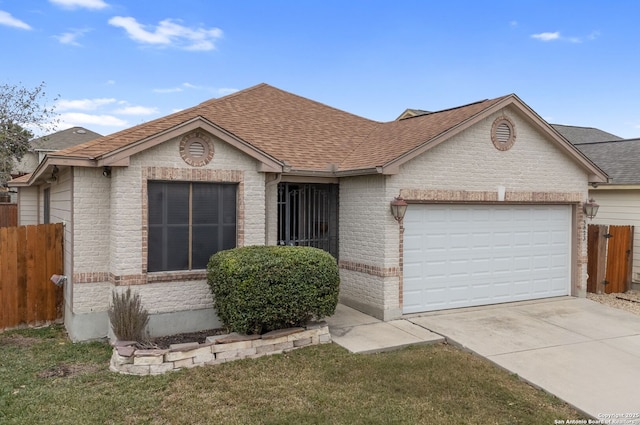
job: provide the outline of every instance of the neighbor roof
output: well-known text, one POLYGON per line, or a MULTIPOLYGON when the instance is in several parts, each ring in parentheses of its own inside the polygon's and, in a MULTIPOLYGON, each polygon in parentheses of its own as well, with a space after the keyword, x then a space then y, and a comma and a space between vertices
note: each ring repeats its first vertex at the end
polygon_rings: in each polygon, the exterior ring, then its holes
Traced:
POLYGON ((396 118, 396 120, 400 120, 417 116, 421 115, 425 115, 433 112, 419 109, 406 109, 401 115, 396 118))
POLYGON ((55 151, 78 145, 97 138, 102 137, 102 135, 82 127, 77 126, 45 136, 34 139, 30 141, 31 149, 37 151, 55 151))
MULTIPOLYGON (((188 129, 199 126, 218 135, 262 162, 266 170, 280 169, 286 172, 313 175, 338 175, 398 172, 398 166, 493 112, 513 104, 525 116, 543 126, 548 125, 514 94, 436 112, 384 123, 370 120, 276 88, 265 84, 255 86, 218 99, 209 100, 191 108, 76 146, 49 155, 47 167, 55 164, 92 166, 109 165, 126 165, 127 157, 188 129)), ((585 167, 597 181, 607 178, 589 160, 549 128, 548 134, 553 142, 585 167)))
POLYGON ((575 146, 609 175, 612 184, 640 184, 640 168, 638 165, 638 158, 640 158, 640 139, 627 139, 623 140, 618 140, 602 142, 582 144, 575 146))
POLYGON ((612 134, 596 128, 564 125, 556 124, 551 124, 551 126, 570 142, 575 145, 586 143, 590 143, 607 141, 622 140, 622 138, 612 134))

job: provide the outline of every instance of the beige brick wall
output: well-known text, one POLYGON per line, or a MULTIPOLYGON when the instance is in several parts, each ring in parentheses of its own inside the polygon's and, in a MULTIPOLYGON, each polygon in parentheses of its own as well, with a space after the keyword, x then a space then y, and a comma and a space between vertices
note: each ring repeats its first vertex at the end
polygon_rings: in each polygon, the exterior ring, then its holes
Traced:
MULTIPOLYGON (((213 299, 209 288, 205 280, 200 281, 172 282, 155 283, 136 286, 132 289, 138 292, 143 304, 150 314, 167 313, 183 310, 195 310, 213 307, 213 299)), ((120 286, 115 289, 121 292, 127 289, 126 287, 120 286)))
MULTIPOLYGON (((139 293, 143 304, 150 314, 166 313, 183 310, 193 310, 213 307, 213 300, 209 288, 205 280, 200 281, 166 282, 132 286, 133 291, 139 293)), ((100 282, 96 283, 88 283, 77 285, 74 289, 75 313, 85 313, 107 311, 110 305, 113 291, 124 292, 129 286, 121 286, 115 287, 108 282, 100 282)))
POLYGON ((113 285, 108 282, 99 282, 97 283, 87 283, 75 284, 73 288, 73 312, 77 314, 101 312, 107 311, 109 307, 113 285))
MULTIPOLYGON (((508 199, 529 203, 553 201, 575 205, 578 210, 587 196, 587 175, 578 165, 514 110, 498 112, 403 165, 398 175, 349 178, 341 179, 340 198, 340 232, 341 296, 347 303, 382 318, 393 318, 401 313, 401 273, 399 247, 400 235, 398 223, 391 216, 389 204, 394 197, 400 194, 407 198, 420 199, 426 202, 449 202, 464 199, 474 202, 496 201, 498 186, 505 186, 508 199), (515 124, 517 139, 511 150, 498 151, 491 141, 490 132, 493 121, 505 113, 515 124)), ((575 255, 578 265, 575 271, 573 294, 582 294, 586 285, 586 244, 582 239, 582 214, 576 213, 574 217, 575 255)))
POLYGON ((179 153, 180 138, 175 138, 131 157, 129 167, 113 167, 110 178, 102 177, 102 169, 77 169, 75 193, 75 234, 74 275, 77 282, 74 286, 74 313, 85 313, 109 310, 112 290, 123 290, 126 285, 135 284, 135 290, 140 292, 144 306, 153 314, 207 308, 212 307, 212 301, 206 281, 195 275, 186 280, 175 274, 154 273, 154 283, 147 283, 146 264, 146 184, 148 180, 159 179, 181 181, 235 182, 239 184, 238 195, 238 245, 265 245, 265 174, 257 172, 258 163, 238 150, 217 139, 213 139, 215 151, 213 161, 202 167, 193 167, 184 162, 179 153))
POLYGON ((385 229, 389 218, 388 209, 388 203, 385 197, 385 177, 381 175, 342 178, 340 182, 339 205, 339 222, 340 260, 372 265, 385 265, 385 229))
POLYGON ((507 191, 544 192, 584 192, 586 198, 587 184, 587 176, 582 169, 550 141, 545 140, 540 132, 511 110, 496 113, 429 151, 423 155, 405 164, 398 175, 389 177, 387 188, 389 193, 397 196, 400 189, 436 189, 478 191, 497 191, 497 186, 505 186, 507 191), (491 127, 494 120, 505 113, 515 124, 517 139, 512 148, 506 151, 498 151, 493 145, 490 137, 491 127))
POLYGON ((74 167, 73 196, 73 247, 74 273, 85 273, 104 272, 109 270, 109 264, 110 222, 112 218, 111 201, 111 180, 102 175, 102 169, 94 168, 74 167))
MULTIPOLYGON (((398 259, 399 252, 396 245, 395 252, 388 253, 389 236, 386 229, 397 224, 389 212, 389 202, 385 194, 386 177, 381 175, 342 178, 340 184, 340 228, 340 250, 339 259, 341 282, 340 293, 341 301, 345 303, 382 319, 392 318, 398 315, 399 278, 398 259)), ((397 243, 397 237, 390 240, 397 243)))

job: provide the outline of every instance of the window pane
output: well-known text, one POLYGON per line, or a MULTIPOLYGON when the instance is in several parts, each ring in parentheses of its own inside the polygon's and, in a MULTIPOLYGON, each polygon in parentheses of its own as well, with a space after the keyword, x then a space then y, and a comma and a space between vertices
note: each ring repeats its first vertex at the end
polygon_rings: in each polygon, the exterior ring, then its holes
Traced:
POLYGON ((163 267, 164 249, 163 232, 163 228, 158 226, 150 226, 148 234, 148 265, 147 270, 151 272, 164 270, 163 267))
POLYGON ((191 234, 192 245, 191 269, 205 269, 211 255, 221 250, 236 247, 236 202, 237 184, 232 184, 157 182, 148 182, 148 214, 149 220, 148 229, 148 271, 188 270, 189 266, 189 238, 191 234), (190 190, 191 192, 191 223, 189 223, 189 214, 190 190))
POLYGON ((166 222, 169 224, 188 224, 189 216, 189 183, 165 183, 166 187, 166 205, 167 217, 166 222))
POLYGON ((209 259, 212 255, 220 250, 218 243, 218 230, 219 226, 215 225, 194 225, 192 237, 193 242, 192 259, 192 269, 202 269, 206 268, 209 259))
POLYGON ((223 223, 228 224, 236 224, 236 185, 224 185, 220 188, 222 189, 223 215, 223 223))
POLYGON ((189 227, 189 183, 159 182, 148 182, 148 259, 147 270, 151 272, 156 271, 183 270, 188 269, 189 227))
POLYGON ((164 184, 156 182, 149 182, 148 187, 148 209, 149 207, 148 216, 149 224, 162 224, 164 221, 163 216, 164 194, 164 184))
POLYGON ((193 183, 193 224, 215 224, 218 220, 218 209, 220 185, 214 184, 197 184, 193 183))
POLYGON ((189 232, 188 225, 184 226, 172 226, 167 228, 166 260, 166 266, 163 270, 188 270, 189 240, 189 232))
POLYGON ((236 226, 225 225, 223 228, 222 243, 220 250, 224 250, 234 248, 236 245, 236 226))

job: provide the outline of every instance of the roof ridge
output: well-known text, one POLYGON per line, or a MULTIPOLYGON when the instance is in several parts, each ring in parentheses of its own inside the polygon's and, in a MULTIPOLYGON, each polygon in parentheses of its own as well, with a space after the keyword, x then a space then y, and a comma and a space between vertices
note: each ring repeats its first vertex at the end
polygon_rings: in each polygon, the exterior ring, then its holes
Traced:
POLYGON ((186 109, 195 108, 217 102, 222 99, 228 99, 263 87, 272 87, 267 84, 263 82, 264 83, 259 83, 253 86, 240 90, 234 92, 220 97, 216 97, 205 100, 198 104, 194 106, 186 109))
POLYGON ((612 140, 608 140, 589 142, 581 142, 575 143, 573 144, 577 146, 580 145, 589 145, 602 144, 611 143, 632 142, 636 142, 640 141, 640 136, 639 138, 619 139, 612 140))
POLYGON ((268 84, 264 84, 264 85, 282 93, 301 99, 305 101, 310 102, 328 109, 352 116, 357 118, 363 120, 369 121, 375 123, 383 123, 383 122, 375 120, 338 108, 316 100, 299 95, 277 87, 272 86, 268 84))

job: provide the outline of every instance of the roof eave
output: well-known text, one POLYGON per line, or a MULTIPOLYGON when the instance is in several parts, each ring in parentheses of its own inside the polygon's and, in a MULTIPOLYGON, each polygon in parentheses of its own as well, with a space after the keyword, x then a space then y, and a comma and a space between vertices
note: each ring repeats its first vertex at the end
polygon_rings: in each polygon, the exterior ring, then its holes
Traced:
POLYGON ((245 153, 260 162, 260 171, 265 172, 282 172, 284 166, 283 162, 261 150, 256 148, 247 142, 213 123, 202 116, 197 116, 176 126, 129 144, 121 148, 114 150, 103 155, 98 156, 96 166, 107 166, 118 165, 131 156, 190 131, 198 129, 202 129, 245 153))
POLYGON ((590 186, 589 190, 601 191, 614 190, 640 190, 640 183, 630 184, 603 184, 591 187, 590 186))
POLYGON ((427 141, 417 147, 386 163, 383 167, 383 174, 396 174, 399 170, 400 166, 452 137, 480 121, 498 110, 514 105, 526 119, 543 128, 550 137, 553 143, 575 160, 588 174, 588 182, 605 183, 609 180, 607 174, 561 135, 516 95, 510 94, 502 99, 427 141))

